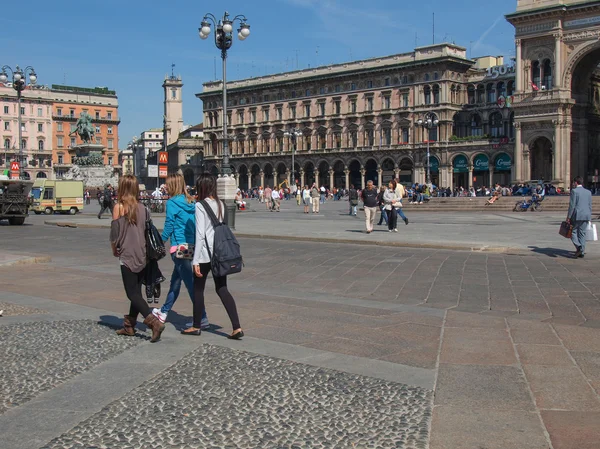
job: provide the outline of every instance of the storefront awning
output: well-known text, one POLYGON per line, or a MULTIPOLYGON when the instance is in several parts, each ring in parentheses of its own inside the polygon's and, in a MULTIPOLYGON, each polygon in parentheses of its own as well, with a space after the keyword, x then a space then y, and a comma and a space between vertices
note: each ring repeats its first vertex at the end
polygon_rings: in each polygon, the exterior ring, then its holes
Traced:
POLYGON ((468 172, 468 162, 467 158, 463 155, 459 155, 454 158, 453 163, 453 172, 456 173, 464 173, 468 172))

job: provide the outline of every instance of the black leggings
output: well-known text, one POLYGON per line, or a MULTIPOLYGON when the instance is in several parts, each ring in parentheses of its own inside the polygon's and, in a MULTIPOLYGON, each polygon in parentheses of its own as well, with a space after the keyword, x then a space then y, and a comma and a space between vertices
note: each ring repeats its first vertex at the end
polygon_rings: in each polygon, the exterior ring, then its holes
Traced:
POLYGON ((130 306, 129 316, 136 318, 140 312, 145 319, 151 312, 146 301, 144 299, 141 292, 143 280, 145 279, 145 269, 138 273, 135 273, 125 266, 121 264, 121 270, 124 288, 127 296, 131 303, 130 306))
POLYGON ((387 215, 388 219, 388 229, 390 230, 394 230, 397 226, 397 214, 396 210, 393 208, 390 210, 386 210, 387 215))
MULTIPOLYGON (((194 276, 194 290, 193 313, 193 327, 199 329, 201 324, 201 319, 205 311, 205 306, 204 291, 207 278, 210 271, 210 263, 200 264, 201 278, 194 276)), ((228 290, 227 285, 227 277, 213 277, 216 291, 223 304, 232 323, 233 330, 237 330, 241 327, 239 321, 236 305, 234 299, 228 290)))

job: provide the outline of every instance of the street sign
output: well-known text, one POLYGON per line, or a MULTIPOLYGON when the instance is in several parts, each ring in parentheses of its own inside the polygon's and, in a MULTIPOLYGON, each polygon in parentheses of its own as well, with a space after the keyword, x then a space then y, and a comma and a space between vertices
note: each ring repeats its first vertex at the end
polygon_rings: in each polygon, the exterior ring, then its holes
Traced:
POLYGON ((19 172, 20 170, 20 165, 18 161, 15 161, 11 162, 11 171, 14 171, 19 172))
POLYGON ((168 152, 159 152, 159 158, 158 163, 161 164, 168 164, 168 152))
POLYGON ((148 177, 153 178, 159 177, 158 176, 158 166, 156 165, 148 165, 148 177))
POLYGON ((13 172, 15 171, 11 172, 11 179, 19 179, 19 172, 13 172))
POLYGON ((167 178, 168 176, 168 167, 166 166, 159 166, 159 177, 162 178, 167 178))

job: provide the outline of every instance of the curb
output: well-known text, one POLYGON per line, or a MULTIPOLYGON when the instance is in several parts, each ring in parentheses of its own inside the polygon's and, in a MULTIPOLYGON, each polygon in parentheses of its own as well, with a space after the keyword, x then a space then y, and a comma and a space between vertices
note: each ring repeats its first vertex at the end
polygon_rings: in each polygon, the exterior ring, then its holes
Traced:
POLYGON ((35 264, 48 263, 52 261, 52 258, 49 256, 34 256, 30 257, 25 258, 7 262, 0 262, 0 267, 6 267, 24 265, 30 265, 35 264))
MULTIPOLYGON (((474 246, 466 244, 421 243, 386 241, 376 241, 344 239, 317 237, 253 234, 234 232, 238 238, 261 239, 307 242, 339 244, 350 244, 368 246, 379 246, 424 249, 451 250, 503 254, 510 253, 512 254, 525 253, 518 248, 512 247, 484 246, 474 246)), ((92 224, 80 224, 72 222, 62 222, 44 221, 45 225, 74 228, 101 229, 109 229, 110 225, 92 224)))

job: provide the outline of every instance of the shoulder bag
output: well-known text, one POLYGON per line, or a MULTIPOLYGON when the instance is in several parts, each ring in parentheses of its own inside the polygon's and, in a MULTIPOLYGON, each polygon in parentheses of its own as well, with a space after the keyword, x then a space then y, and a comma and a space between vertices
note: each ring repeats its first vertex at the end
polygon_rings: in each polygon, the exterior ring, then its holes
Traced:
POLYGON ((145 208, 146 215, 145 228, 146 249, 147 253, 147 259, 152 260, 158 261, 166 256, 166 249, 163 242, 161 235, 158 230, 154 225, 150 216, 149 212, 147 208, 145 208))

